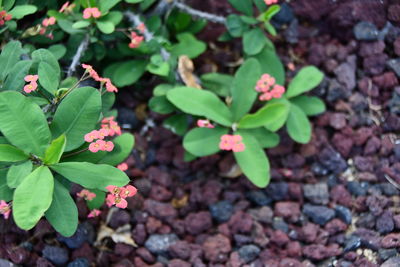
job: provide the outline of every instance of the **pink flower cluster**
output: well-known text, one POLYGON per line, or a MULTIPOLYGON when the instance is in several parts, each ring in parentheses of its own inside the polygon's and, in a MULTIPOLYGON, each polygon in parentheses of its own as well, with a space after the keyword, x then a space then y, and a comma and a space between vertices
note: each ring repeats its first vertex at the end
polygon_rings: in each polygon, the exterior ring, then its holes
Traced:
MULTIPOLYGON (((45 35, 49 26, 54 25, 56 22, 56 18, 54 17, 48 17, 50 18, 45 18, 42 22, 42 27, 40 29, 39 34, 41 35, 45 35)), ((54 38, 52 32, 51 32, 45 36, 49 37, 48 38, 52 39, 54 38)))
POLYGON ((225 150, 229 151, 231 150, 234 152, 240 152, 244 151, 245 147, 244 143, 242 143, 242 137, 239 135, 230 135, 226 134, 222 136, 221 137, 219 145, 219 146, 221 150, 225 150))
POLYGON ((71 6, 68 0, 67 3, 66 1, 60 9, 59 12, 62 13, 71 13, 73 8, 75 7, 75 4, 71 4, 71 6))
POLYGON ((93 200, 96 196, 96 194, 86 189, 82 189, 81 191, 77 193, 77 196, 86 200, 89 201, 93 200))
POLYGON ((111 185, 106 187, 106 188, 109 192, 106 199, 106 203, 110 208, 112 205, 116 205, 115 206, 123 209, 127 207, 128 202, 127 204, 126 198, 134 196, 137 192, 137 190, 134 186, 128 185, 124 187, 119 187, 111 185))
POLYGON ((142 42, 144 39, 144 37, 139 35, 135 32, 131 32, 131 42, 129 44, 129 48, 133 48, 132 49, 139 47, 142 42))
POLYGON ((6 220, 7 218, 8 220, 11 210, 11 208, 9 204, 8 204, 3 200, 1 200, 0 203, 0 214, 2 214, 6 220))
POLYGON ((24 77, 24 79, 26 82, 30 82, 28 84, 24 86, 23 90, 27 93, 31 93, 31 92, 36 90, 38 86, 37 82, 38 78, 38 75, 28 75, 24 77))
POLYGON ((121 135, 121 129, 117 122, 114 121, 114 117, 109 117, 102 120, 101 129, 92 131, 88 133, 84 136, 84 141, 91 143, 89 146, 89 151, 95 153, 99 151, 106 151, 111 152, 114 148, 113 142, 103 140, 107 137, 117 135, 121 135))
POLYGON ((128 170, 128 164, 126 163, 122 163, 118 165, 117 164, 117 168, 122 171, 124 171, 128 170))
POLYGON ((92 7, 94 8, 88 8, 84 9, 83 13, 83 17, 84 19, 88 19, 92 17, 94 18, 98 18, 101 17, 101 13, 99 9, 96 7, 92 7))
POLYGON ((279 2, 277 1, 279 0, 264 0, 265 4, 267 5, 271 5, 279 2))
POLYGON ((143 34, 146 30, 146 27, 144 23, 140 23, 142 24, 139 24, 136 28, 139 32, 143 34))
POLYGON ((101 213, 101 211, 97 209, 92 209, 94 210, 91 210, 87 217, 89 218, 93 218, 99 216, 101 213))
POLYGON ((258 92, 262 93, 259 97, 260 100, 263 101, 271 100, 273 98, 278 98, 282 97, 283 93, 285 92, 285 88, 282 86, 275 83, 276 82, 274 77, 273 77, 268 74, 263 74, 257 83, 255 89, 258 92))
POLYGON ((5 10, 1 10, 3 11, 0 11, 0 26, 4 25, 6 21, 8 21, 12 19, 12 15, 7 13, 5 10))
POLYGON ((214 128, 216 127, 212 124, 211 124, 209 120, 197 120, 197 126, 201 128, 214 128))
POLYGON ((95 71, 91 65, 83 64, 82 65, 82 66, 90 76, 92 78, 96 81, 100 82, 106 86, 106 90, 109 92, 118 92, 118 89, 114 86, 109 78, 104 78, 99 76, 97 72, 95 71))

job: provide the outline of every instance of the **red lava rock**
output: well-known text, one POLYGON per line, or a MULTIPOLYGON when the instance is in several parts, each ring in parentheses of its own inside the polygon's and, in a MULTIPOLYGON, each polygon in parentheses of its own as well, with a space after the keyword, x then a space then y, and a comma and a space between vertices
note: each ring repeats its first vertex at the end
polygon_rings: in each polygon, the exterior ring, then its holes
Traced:
POLYGON ((312 244, 314 245, 309 245, 304 247, 303 250, 303 255, 308 258, 312 260, 317 260, 317 261, 325 259, 333 256, 337 256, 341 254, 341 250, 337 244, 331 244, 327 246, 325 246, 318 244, 312 244))
POLYGON ((347 224, 342 221, 338 219, 333 219, 325 225, 324 229, 331 235, 338 234, 336 233, 344 232, 347 228, 347 224))
POLYGON ((303 241, 307 243, 312 243, 316 240, 319 229, 319 226, 315 224, 311 223, 307 223, 300 229, 298 233, 299 239, 301 241, 303 241))
POLYGON ((384 248, 396 248, 400 247, 400 233, 393 233, 386 235, 381 241, 381 246, 384 248))
POLYGON ((147 221, 146 223, 146 227, 147 231, 149 234, 156 233, 162 226, 162 222, 159 220, 155 218, 150 216, 147 221))
POLYGON ((185 225, 185 228, 187 232, 193 235, 197 235, 203 232, 212 227, 212 221, 210 213, 207 211, 200 211, 202 212, 195 213, 191 213, 186 217, 184 221, 185 225))
POLYGON ((372 172, 374 171, 375 159, 371 157, 367 157, 357 156, 354 159, 354 164, 357 169, 364 172, 372 172))
POLYGON ((359 174, 358 172, 357 178, 361 181, 373 182, 377 182, 378 180, 378 178, 373 173, 367 172, 360 172, 359 174))
POLYGON ((379 138, 374 136, 368 140, 368 141, 364 149, 364 155, 376 155, 379 150, 381 146, 381 142, 379 138))
MULTIPOLYGON (((132 246, 122 243, 117 243, 114 248, 114 253, 123 257, 126 257, 132 253, 134 249, 132 246)), ((138 251, 140 249, 139 247, 138 251)), ((137 250, 136 251, 137 253, 137 250)))
POLYGON ((394 145, 391 139, 388 135, 384 135, 382 138, 381 143, 380 155, 386 156, 390 154, 393 150, 394 149, 394 145))
POLYGON ((332 139, 332 142, 337 151, 344 157, 348 157, 349 154, 353 146, 353 140, 344 135, 340 133, 335 133, 332 139))
POLYGON ((363 67, 365 71, 367 74, 378 75, 382 73, 385 70, 386 66, 386 61, 388 60, 388 56, 387 55, 382 53, 382 54, 375 55, 369 56, 364 58, 363 63, 363 67))
POLYGON ((363 94, 368 96, 377 97, 379 96, 379 88, 371 81, 373 80, 368 77, 363 77, 362 79, 358 81, 358 87, 363 94))
POLYGON ((168 203, 163 203, 150 199, 146 199, 144 203, 144 209, 150 213, 153 216, 161 220, 163 220, 167 221, 176 217, 177 213, 176 209, 174 209, 172 205, 168 203))
POLYGON ((287 243, 286 247, 287 255, 290 257, 300 258, 302 254, 302 248, 300 243, 296 241, 292 241, 292 242, 287 243))
POLYGON ((241 259, 238 253, 238 252, 235 251, 230 254, 229 260, 227 264, 228 267, 239 267, 243 266, 244 262, 241 259))
POLYGON ((28 259, 29 261, 30 252, 21 247, 17 247, 9 249, 8 250, 8 256, 10 260, 14 263, 18 264, 22 264, 27 263, 28 259))
POLYGON ((165 187, 158 185, 153 185, 151 188, 150 194, 150 198, 151 198, 158 201, 167 201, 171 200, 172 196, 173 196, 171 191, 167 190, 165 187))
POLYGON ((299 203, 295 202, 286 201, 284 202, 277 202, 275 205, 275 215, 287 219, 292 222, 296 222, 298 219, 300 215, 300 207, 299 203))
POLYGON ((54 267, 54 265, 44 258, 41 257, 37 259, 36 263, 36 267, 54 267))
POLYGON ((137 224, 132 232, 132 236, 136 243, 140 245, 143 245, 147 238, 147 235, 145 226, 142 224, 137 224))
POLYGON ((277 230, 273 232, 270 239, 271 242, 281 247, 282 247, 289 242, 289 238, 286 233, 280 230, 277 230))
POLYGON ((363 127, 359 129, 358 129, 353 137, 354 143, 359 146, 363 145, 373 134, 373 130, 371 128, 363 127))
POLYGON ((400 4, 393 4, 388 7, 388 19, 395 22, 400 22, 400 4))
POLYGON ((150 264, 154 263, 155 262, 155 258, 151 253, 150 251, 143 247, 141 247, 135 250, 135 251, 138 256, 146 262, 150 264))
POLYGON ((378 40, 380 41, 368 42, 362 42, 360 47, 359 54, 360 56, 364 57, 382 53, 383 52, 385 48, 385 44, 384 41, 378 40))
POLYGON ((229 239, 223 235, 219 234, 216 234, 218 235, 208 237, 203 244, 204 255, 206 259, 213 263, 222 263, 226 261, 228 257, 227 255, 231 250, 231 244, 229 239))
POLYGON ((88 259, 89 262, 94 262, 95 260, 95 258, 93 250, 90 244, 89 244, 85 242, 80 248, 76 249, 72 252, 71 258, 74 259, 80 258, 83 257, 87 259, 88 259))
POLYGON ((168 267, 191 267, 191 264, 180 259, 174 259, 170 261, 169 260, 168 267))
POLYGON ((291 199, 296 200, 300 203, 304 202, 303 201, 303 198, 302 185, 298 183, 288 183, 288 193, 291 199))
POLYGON ((394 50, 396 54, 396 55, 400 56, 400 37, 398 37, 395 41, 393 45, 394 46, 394 50))
POLYGON ((330 192, 330 197, 332 201, 336 203, 347 207, 351 207, 352 201, 352 197, 344 185, 339 184, 332 188, 330 192))
POLYGON ((388 199, 386 197, 374 195, 370 195, 372 196, 368 196, 366 200, 366 204, 369 209, 373 215, 378 216, 381 214, 388 203, 388 199))
POLYGON ((177 241, 176 243, 172 244, 169 248, 169 252, 173 258, 179 258, 185 260, 189 259, 191 253, 191 249, 188 242, 184 241, 177 241))
POLYGON ((251 232, 252 227, 253 223, 252 216, 247 213, 242 212, 244 211, 237 211, 230 219, 228 222, 230 229, 233 234, 240 233, 247 233, 251 232))
POLYGON ((373 82, 379 87, 383 89, 390 89, 395 86, 398 85, 398 80, 396 76, 393 72, 386 72, 381 75, 373 77, 373 82))
POLYGON ((342 113, 333 113, 332 115, 331 113, 329 124, 330 122, 330 126, 336 129, 341 129, 345 127, 346 125, 346 115, 342 113))
POLYGON ((172 185, 172 178, 170 174, 161 170, 160 168, 154 167, 150 167, 150 168, 146 170, 147 177, 154 183, 159 184, 167 188, 172 185))
POLYGON ((281 260, 278 267, 301 267, 305 266, 304 264, 299 261, 295 259, 291 258, 285 258, 281 260))
POLYGON ((400 214, 398 215, 393 216, 393 218, 394 224, 396 229, 400 229, 400 214))

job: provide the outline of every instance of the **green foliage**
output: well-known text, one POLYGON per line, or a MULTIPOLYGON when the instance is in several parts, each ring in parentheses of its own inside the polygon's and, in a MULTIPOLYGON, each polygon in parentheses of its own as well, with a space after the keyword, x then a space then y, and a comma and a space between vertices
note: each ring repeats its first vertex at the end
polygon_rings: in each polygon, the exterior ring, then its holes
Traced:
POLYGON ((301 69, 289 84, 288 87, 286 94, 286 97, 289 98, 297 96, 305 92, 307 92, 319 85, 323 79, 323 73, 313 66, 309 66, 301 69))
POLYGON ((183 145, 186 150, 190 153, 194 155, 199 157, 211 155, 216 153, 220 150, 218 145, 220 141, 221 136, 228 133, 228 129, 223 127, 218 127, 213 129, 207 128, 195 128, 189 131, 185 136, 183 141, 183 145))
POLYGON ((302 143, 304 144, 309 142, 311 138, 311 125, 305 113, 297 106, 293 104, 292 104, 290 108, 289 117, 288 115, 287 124, 287 130, 290 137, 297 142, 302 143))

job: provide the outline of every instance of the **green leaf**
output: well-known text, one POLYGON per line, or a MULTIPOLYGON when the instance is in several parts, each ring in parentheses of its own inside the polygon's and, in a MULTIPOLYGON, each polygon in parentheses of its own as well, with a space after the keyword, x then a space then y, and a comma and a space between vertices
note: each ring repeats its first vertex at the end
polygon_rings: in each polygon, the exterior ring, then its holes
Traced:
POLYGON ((214 73, 208 73, 204 74, 201 76, 201 80, 203 87, 215 93, 220 96, 225 97, 230 95, 230 88, 232 84, 234 78, 230 75, 213 72, 214 73))
POLYGON ((250 31, 246 32, 243 37, 243 46, 244 52, 248 55, 255 55, 261 52, 261 51, 266 44, 267 43, 267 39, 263 31, 259 28, 255 28, 250 31))
POLYGON ((305 92, 309 91, 319 85, 323 79, 324 75, 319 69, 313 66, 306 66, 308 67, 304 67, 300 70, 289 84, 288 87, 286 94, 285 94, 287 98, 289 98, 297 96, 305 92))
POLYGON ((282 85, 284 85, 285 81, 285 72, 284 67, 281 61, 277 55, 275 49, 271 49, 271 47, 265 46, 262 51, 258 54, 254 56, 259 62, 261 66, 261 69, 263 73, 267 73, 274 77, 276 79, 276 83, 282 85))
POLYGON ((192 154, 196 156, 201 157, 211 155, 216 153, 220 151, 219 145, 221 136, 228 133, 229 129, 222 127, 218 127, 214 128, 195 128, 189 131, 185 136, 183 140, 183 145, 185 149, 192 154))
POLYGON ((55 44, 57 45, 53 45, 49 47, 48 48, 48 49, 54 56, 57 60, 61 59, 66 53, 67 50, 65 46, 61 44, 55 44))
POLYGON ((114 25, 115 26, 119 24, 122 20, 123 18, 123 14, 121 12, 117 11, 110 11, 104 18, 104 19, 113 23, 114 25))
POLYGON ((326 109, 325 103, 319 98, 314 96, 307 96, 301 95, 303 96, 298 96, 291 99, 290 100, 291 102, 301 108, 304 113, 308 116, 318 115, 319 114, 323 113, 326 109))
POLYGON ((242 15, 241 17, 240 15, 241 20, 245 23, 250 25, 254 25, 258 23, 259 23, 259 21, 253 17, 250 17, 242 15))
POLYGON ((275 124, 284 118, 284 114, 288 114, 288 105, 281 103, 269 103, 255 113, 253 114, 248 114, 243 117, 239 122, 238 127, 241 128, 256 128, 261 127, 267 125, 275 124))
POLYGON ((65 134, 68 141, 65 148, 65 151, 70 151, 77 148, 84 143, 84 135, 94 129, 98 121, 101 110, 101 96, 98 90, 91 87, 81 87, 74 90, 65 97, 57 109, 50 127, 54 138, 64 134, 65 134))
POLYGON ((102 32, 106 34, 110 34, 114 32, 115 28, 115 25, 110 21, 104 21, 98 20, 96 23, 97 28, 102 32))
POLYGON ((264 128, 261 127, 259 128, 245 130, 241 130, 241 131, 245 131, 252 135, 253 137, 257 139, 258 142, 262 148, 271 148, 275 147, 279 144, 280 140, 280 139, 279 135, 264 128))
POLYGON ((198 40, 193 34, 186 32, 177 35, 176 37, 179 42, 179 43, 172 46, 171 50, 171 54, 177 56, 185 55, 192 59, 197 57, 205 51, 207 46, 204 42, 198 40))
POLYGON ((66 19, 61 19, 63 20, 57 20, 57 23, 60 28, 64 31, 72 35, 77 34, 84 34, 86 30, 78 29, 73 28, 73 22, 66 19))
POLYGON ((96 197, 90 201, 86 201, 87 205, 90 210, 97 209, 98 209, 104 204, 105 200, 106 193, 102 191, 95 189, 91 189, 91 193, 92 192, 96 194, 96 197))
POLYGON ((169 90, 173 89, 174 87, 173 85, 169 84, 160 84, 156 86, 153 91, 153 95, 156 96, 165 96, 169 90))
POLYGON ((168 76, 170 69, 170 65, 162 59, 161 55, 156 54, 151 57, 151 61, 149 65, 147 65, 147 70, 152 73, 161 76, 168 76))
POLYGON ((167 114, 171 113, 177 109, 168 101, 168 100, 166 96, 164 95, 162 96, 155 96, 150 99, 149 104, 149 108, 153 111, 162 114, 167 114))
POLYGON ((286 125, 289 136, 294 140, 299 143, 305 144, 309 142, 311 138, 311 125, 306 115, 300 108, 295 105, 291 104, 290 110, 286 125))
POLYGON ((22 163, 17 165, 12 165, 9 169, 7 173, 7 183, 8 187, 13 188, 17 188, 23 180, 25 178, 31 173, 33 165, 31 161, 26 161, 22 163))
POLYGON ((212 120, 225 126, 230 126, 232 123, 232 116, 228 108, 214 93, 203 90, 187 87, 178 87, 168 91, 167 96, 168 100, 172 102, 176 107, 185 112, 193 115, 202 116, 212 120))
POLYGON ((274 120, 264 125, 265 128, 270 131, 275 132, 281 128, 286 123, 287 119, 290 109, 290 102, 288 102, 285 98, 282 98, 278 99, 273 99, 268 103, 272 104, 279 103, 286 105, 286 112, 277 114, 277 115, 281 115, 274 120))
POLYGON ((120 186, 118 187, 125 186, 129 181, 129 179, 125 173, 116 168, 109 165, 101 164, 96 164, 85 162, 65 162, 61 163, 58 163, 49 167, 72 182, 82 185, 83 187, 91 189, 96 188, 104 191, 107 185, 111 185, 120 186))
POLYGON ((17 188, 14 193, 13 206, 13 216, 17 226, 25 230, 29 230, 34 227, 39 220, 44 214, 44 213, 51 205, 54 187, 54 179, 48 167, 40 166, 25 178, 17 188))
POLYGON ((38 74, 39 78, 39 82, 42 86, 45 89, 50 93, 54 95, 55 91, 58 89, 59 81, 60 77, 59 76, 60 73, 49 64, 48 63, 43 61, 39 63, 38 74))
POLYGON ((39 62, 45 62, 49 64, 53 69, 54 74, 59 80, 60 74, 60 67, 58 62, 56 58, 53 54, 53 53, 48 50, 44 49, 37 49, 39 50, 35 50, 32 54, 32 59, 39 64, 41 63, 39 62))
POLYGON ((0 93, 0 130, 10 143, 28 153, 32 153, 38 156, 43 156, 51 137, 50 131, 45 117, 39 106, 31 101, 26 97, 19 93, 14 91, 6 91, 0 93))
POLYGON ((252 16, 253 14, 253 10, 252 1, 250 0, 228 0, 229 3, 237 10, 247 15, 248 16, 252 16))
POLYGON ((125 2, 130 3, 139 3, 144 1, 142 0, 125 0, 125 2))
POLYGON ((262 188, 267 186, 270 180, 270 168, 269 161, 264 151, 260 145, 254 137, 250 134, 245 131, 239 131, 234 134, 238 134, 242 136, 245 147, 244 151, 240 152, 234 152, 234 156, 238 164, 243 172, 252 183, 258 187, 262 188))
POLYGON ((107 92, 101 96, 102 102, 102 112, 103 114, 108 112, 111 109, 115 102, 115 94, 110 92, 107 92))
POLYGON ((5 144, 0 144, 0 161, 5 162, 15 162, 24 160, 28 159, 29 156, 27 155, 21 150, 11 145, 5 144))
POLYGON ((50 145, 47 149, 45 153, 44 162, 49 165, 54 164, 59 162, 62 155, 64 151, 66 144, 66 138, 65 134, 61 134, 58 138, 54 139, 50 145))
POLYGON ((4 80, 7 75, 17 63, 19 60, 22 53, 22 49, 21 44, 19 41, 10 41, 4 46, 0 55, 0 80, 4 81, 4 80))
POLYGON ((116 166, 125 160, 131 153, 134 146, 135 141, 133 135, 128 133, 125 133, 113 139, 114 147, 113 151, 106 153, 104 158, 103 158, 97 163, 104 164, 108 164, 114 166, 116 166))
POLYGON ((78 21, 72 24, 72 27, 75 29, 80 29, 88 27, 90 25, 90 21, 86 20, 80 20, 82 21, 78 21))
POLYGON ((268 7, 265 3, 265 1, 263 0, 253 0, 254 3, 260 12, 264 12, 268 7))
POLYGON ((58 232, 62 235, 66 237, 72 236, 75 232, 77 228, 78 224, 78 210, 74 201, 70 194, 68 189, 64 187, 61 183, 55 180, 54 185, 53 199, 49 208, 45 213, 46 218, 54 228, 58 232))
POLYGON ((176 114, 172 116, 163 121, 163 127, 167 129, 180 136, 182 136, 187 132, 188 126, 188 115, 184 114, 176 114))
POLYGON ((245 61, 236 73, 232 85, 231 89, 232 99, 232 103, 231 110, 235 121, 239 119, 244 115, 249 112, 253 104, 257 97, 257 91, 256 93, 255 88, 257 81, 261 78, 261 73, 260 66, 257 60, 251 58, 245 61))
POLYGON ((122 0, 100 0, 99 3, 101 13, 103 14, 107 12, 121 1, 122 0))
POLYGON ((32 64, 32 60, 22 60, 24 61, 20 61, 13 66, 8 76, 7 77, 3 86, 1 89, 4 90, 11 90, 18 91, 22 90, 23 87, 25 83, 24 78, 27 75, 32 64))
POLYGON ((4 0, 3 2, 3 6, 4 10, 9 10, 14 6, 15 0, 4 0))
POLYGON ((0 169, 0 199, 5 201, 7 202, 13 199, 13 190, 7 185, 7 181, 6 177, 8 169, 7 169, 3 168, 5 169, 0 169))
POLYGON ((142 76, 146 69, 147 63, 147 61, 143 60, 130 60, 128 61, 111 64, 105 71, 106 74, 107 70, 107 69, 116 66, 115 70, 112 75, 113 76, 110 76, 114 84, 118 87, 122 87, 130 85, 134 83, 142 76))
POLYGON ((29 15, 34 13, 37 11, 37 7, 32 5, 17 5, 7 13, 11 14, 13 19, 20 19, 27 15, 29 15))
POLYGON ((242 20, 239 16, 235 14, 232 14, 228 16, 226 20, 226 26, 229 33, 234 37, 238 37, 242 36, 245 31, 246 31, 248 27, 242 20))

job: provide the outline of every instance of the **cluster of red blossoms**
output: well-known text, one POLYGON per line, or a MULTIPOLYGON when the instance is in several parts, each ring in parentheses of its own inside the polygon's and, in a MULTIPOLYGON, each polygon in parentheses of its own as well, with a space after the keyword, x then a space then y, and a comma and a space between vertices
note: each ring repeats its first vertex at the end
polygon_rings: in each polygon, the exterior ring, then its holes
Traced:
POLYGON ((131 42, 129 44, 129 48, 135 48, 139 47, 142 42, 143 42, 144 38, 144 37, 139 35, 135 32, 131 32, 130 36, 131 38, 131 42))
POLYGON ((243 142, 242 144, 242 137, 239 135, 234 135, 224 134, 226 135, 222 135, 221 138, 219 146, 221 150, 225 150, 229 151, 231 150, 234 152, 241 152, 245 150, 245 146, 243 142))
MULTIPOLYGON (((54 17, 48 17, 50 18, 45 18, 42 22, 42 27, 40 29, 39 34, 41 35, 45 35, 47 31, 49 26, 54 25, 56 22, 56 18, 54 17)), ((53 39, 53 35, 52 32, 51 32, 46 35, 46 36, 51 39, 53 39)))
POLYGON ((39 75, 28 75, 24 77, 24 80, 29 83, 24 86, 23 90, 27 93, 31 93, 31 92, 36 90, 38 86, 37 81, 39 77, 37 76, 39 75))
POLYGON ((134 186, 130 185, 128 185, 124 187, 119 187, 112 185, 110 185, 105 188, 109 191, 109 193, 106 199, 106 203, 110 208, 112 205, 116 205, 115 206, 123 209, 127 207, 128 202, 127 204, 126 198, 134 196, 137 192, 137 190, 134 186))
POLYGON ((95 71, 91 65, 83 64, 82 65, 82 66, 90 76, 92 78, 96 81, 101 82, 99 83, 105 84, 107 92, 118 92, 118 89, 114 86, 109 78, 104 78, 99 76, 97 72, 95 71))
POLYGON ((267 101, 272 99, 273 98, 281 98, 285 91, 284 87, 275 83, 275 78, 271 76, 268 74, 263 74, 260 79, 257 83, 255 89, 258 92, 262 93, 259 97, 260 102, 261 101, 267 101))
POLYGON ((271 5, 279 2, 277 1, 279 0, 264 0, 265 4, 267 5, 271 5))
POLYGON ((0 26, 4 25, 6 21, 8 21, 12 19, 12 15, 7 13, 5 10, 1 10, 3 11, 0 11, 0 26))
POLYGON ((114 121, 114 117, 110 117, 102 120, 101 130, 94 130, 88 133, 84 136, 84 140, 91 143, 88 148, 91 152, 95 153, 99 151, 106 151, 111 152, 114 148, 114 143, 111 141, 105 141, 104 138, 110 136, 121 135, 121 129, 117 122, 114 121))
POLYGON ((208 120, 203 120, 199 119, 198 121, 197 119, 197 126, 201 128, 215 128, 215 126, 208 120))

